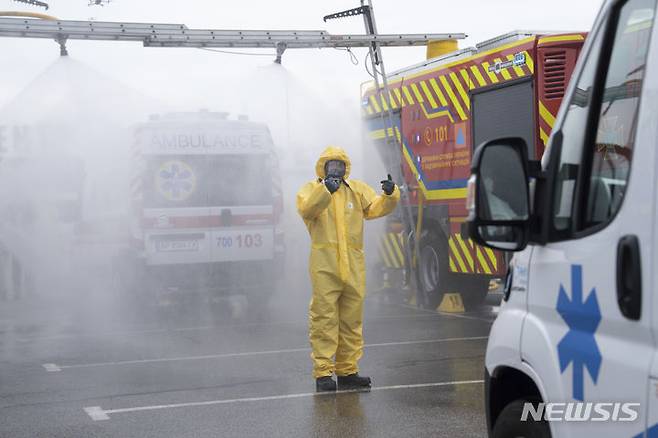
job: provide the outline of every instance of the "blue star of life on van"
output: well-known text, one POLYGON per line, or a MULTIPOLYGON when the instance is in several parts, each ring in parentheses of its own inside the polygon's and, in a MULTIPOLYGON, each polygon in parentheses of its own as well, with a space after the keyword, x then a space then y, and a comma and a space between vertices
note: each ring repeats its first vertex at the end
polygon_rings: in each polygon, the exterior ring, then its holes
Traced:
POLYGON ((584 371, 587 370, 593 381, 596 385, 602 360, 600 352, 594 335, 601 320, 601 314, 596 294, 597 289, 593 288, 587 298, 583 301, 582 265, 571 265, 571 300, 568 296, 563 285, 561 283, 557 304, 557 310, 570 329, 559 343, 557 348, 560 364, 561 374, 565 371, 569 364, 572 363, 573 399, 584 401, 584 371))

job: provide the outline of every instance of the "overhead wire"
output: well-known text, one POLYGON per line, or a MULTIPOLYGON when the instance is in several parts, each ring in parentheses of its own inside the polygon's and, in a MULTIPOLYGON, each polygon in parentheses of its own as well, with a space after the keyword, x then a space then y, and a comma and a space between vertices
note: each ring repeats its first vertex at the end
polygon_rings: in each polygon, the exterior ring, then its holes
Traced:
POLYGON ((199 49, 214 52, 221 53, 238 55, 251 56, 276 56, 276 54, 270 53, 255 53, 243 52, 226 50, 216 49, 204 47, 200 47, 199 49))

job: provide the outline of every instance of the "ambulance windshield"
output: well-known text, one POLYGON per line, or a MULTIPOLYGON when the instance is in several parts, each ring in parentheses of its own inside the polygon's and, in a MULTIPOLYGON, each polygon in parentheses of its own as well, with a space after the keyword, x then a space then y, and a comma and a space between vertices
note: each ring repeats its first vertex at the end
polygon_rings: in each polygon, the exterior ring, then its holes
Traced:
POLYGON ((251 205, 267 205, 272 203, 272 190, 263 190, 263 184, 270 186, 271 177, 268 154, 222 154, 220 155, 177 155, 153 156, 148 158, 142 180, 144 197, 142 205, 146 208, 211 207, 251 205))

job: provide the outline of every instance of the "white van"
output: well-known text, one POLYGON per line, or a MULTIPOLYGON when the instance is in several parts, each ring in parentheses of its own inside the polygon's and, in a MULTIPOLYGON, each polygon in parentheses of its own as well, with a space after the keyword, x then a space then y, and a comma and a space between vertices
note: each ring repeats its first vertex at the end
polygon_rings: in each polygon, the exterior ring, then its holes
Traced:
POLYGON ((474 155, 469 186, 467 231, 472 239, 488 247, 516 252, 510 267, 503 302, 489 338, 485 363, 486 412, 490 437, 658 437, 658 260, 658 153, 658 34, 655 30, 656 0, 607 0, 604 4, 579 60, 541 163, 528 161, 528 144, 516 137, 485 142, 474 155))

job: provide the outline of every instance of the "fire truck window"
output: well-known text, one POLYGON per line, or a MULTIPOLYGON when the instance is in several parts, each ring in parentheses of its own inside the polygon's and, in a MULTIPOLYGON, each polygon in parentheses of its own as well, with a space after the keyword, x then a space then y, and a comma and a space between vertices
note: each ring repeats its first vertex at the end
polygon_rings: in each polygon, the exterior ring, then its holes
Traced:
POLYGON ((630 0, 621 9, 605 83, 595 143, 593 149, 589 189, 583 223, 584 228, 607 222, 617 213, 623 199, 629 174, 641 91, 645 72, 645 66, 654 14, 655 0, 630 0))
POLYGON ((563 140, 556 178, 555 185, 553 215, 553 228, 560 234, 571 229, 572 221, 572 209, 577 177, 581 161, 592 94, 592 90, 599 62, 599 55, 606 26, 602 26, 595 37, 586 63, 580 76, 574 93, 571 99, 563 124, 560 129, 563 135, 563 140))
POLYGON ((269 156, 264 154, 254 154, 244 155, 220 155, 209 158, 208 193, 210 207, 246 205, 270 205, 272 201, 272 185, 269 160, 269 156))

